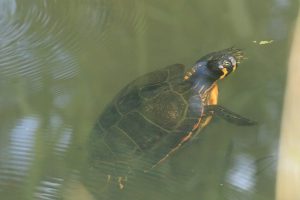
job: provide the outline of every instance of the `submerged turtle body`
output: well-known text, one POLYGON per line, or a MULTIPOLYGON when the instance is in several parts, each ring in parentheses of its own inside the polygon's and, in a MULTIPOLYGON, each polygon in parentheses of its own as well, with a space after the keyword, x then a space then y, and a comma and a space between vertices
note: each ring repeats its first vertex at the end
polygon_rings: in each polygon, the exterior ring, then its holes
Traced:
POLYGON ((171 65, 159 70, 143 75, 127 85, 114 99, 107 107, 99 118, 90 140, 90 157, 94 166, 106 163, 116 166, 124 164, 131 166, 134 161, 139 159, 146 164, 144 168, 154 167, 166 158, 191 138, 195 136, 201 129, 209 123, 213 114, 217 114, 231 122, 243 125, 250 125, 254 122, 231 112, 217 105, 218 90, 216 81, 223 78, 234 71, 242 57, 242 53, 239 49, 231 48, 208 54, 199 60, 191 69, 186 71, 184 65, 178 64, 171 65))

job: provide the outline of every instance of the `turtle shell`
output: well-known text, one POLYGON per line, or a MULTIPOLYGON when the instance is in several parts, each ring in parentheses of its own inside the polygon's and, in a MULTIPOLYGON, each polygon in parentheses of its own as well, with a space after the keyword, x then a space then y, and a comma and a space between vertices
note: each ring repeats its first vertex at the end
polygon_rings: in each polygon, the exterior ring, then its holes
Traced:
POLYGON ((199 93, 199 90, 194 88, 192 82, 184 80, 185 66, 180 64, 175 64, 153 72, 143 75, 127 85, 114 99, 106 108, 99 118, 94 129, 90 142, 90 159, 94 166, 104 162, 114 165, 118 165, 123 164, 130 165, 137 160, 141 160, 148 167, 154 166, 166 158, 171 153, 178 148, 200 128, 207 124, 211 117, 203 116, 203 106, 209 104, 216 103, 216 92, 211 92, 217 90, 216 85, 210 85, 199 93))

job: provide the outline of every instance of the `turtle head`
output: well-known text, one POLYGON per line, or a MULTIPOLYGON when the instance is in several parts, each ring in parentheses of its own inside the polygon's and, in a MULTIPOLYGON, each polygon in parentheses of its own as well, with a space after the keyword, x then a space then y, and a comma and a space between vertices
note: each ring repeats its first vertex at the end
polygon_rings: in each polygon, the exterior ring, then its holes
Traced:
POLYGON ((238 66, 238 65, 243 58, 244 60, 244 57, 243 52, 239 49, 233 48, 229 48, 224 50, 217 52, 212 53, 206 56, 205 56, 207 60, 207 64, 206 66, 209 71, 211 75, 217 79, 222 79, 227 76, 232 72, 235 71, 238 66))
POLYGON ((195 73, 190 73, 191 76, 194 75, 198 78, 201 77, 208 78, 214 80, 222 79, 227 76, 237 68, 240 61, 244 59, 244 57, 243 52, 239 49, 235 48, 231 48, 225 49, 220 51, 211 53, 203 57, 195 63, 194 68, 193 66, 192 71, 195 73))
POLYGON ((237 62, 235 58, 233 56, 229 55, 223 55, 220 57, 215 57, 215 56, 210 60, 207 63, 207 68, 213 77, 217 78, 218 79, 222 79, 228 75, 232 72, 237 68, 237 62))

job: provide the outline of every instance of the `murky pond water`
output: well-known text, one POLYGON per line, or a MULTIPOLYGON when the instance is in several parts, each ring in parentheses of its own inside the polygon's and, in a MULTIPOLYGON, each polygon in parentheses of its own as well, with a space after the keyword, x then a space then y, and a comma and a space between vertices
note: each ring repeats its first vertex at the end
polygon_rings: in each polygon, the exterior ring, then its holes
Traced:
POLYGON ((72 0, 66 1, 48 0, 0 0, 0 109, 1 113, 0 132, 0 195, 1 199, 140 199, 260 199, 264 200, 274 199, 279 132, 291 32, 298 9, 297 1, 287 0, 245 1, 236 0, 218 1, 144 1, 72 0), (151 173, 138 173, 116 184, 110 184, 114 178, 100 171, 90 170, 86 162, 87 152, 86 144, 98 116, 119 90, 138 76, 174 63, 182 63, 189 67, 202 56, 212 51, 223 49, 234 45, 244 50, 248 58, 235 73, 220 83, 220 104, 259 122, 258 126, 246 127, 235 126, 218 119, 214 120, 201 134, 200 138, 191 142, 151 173), (259 45, 252 41, 275 40, 269 45, 259 45))

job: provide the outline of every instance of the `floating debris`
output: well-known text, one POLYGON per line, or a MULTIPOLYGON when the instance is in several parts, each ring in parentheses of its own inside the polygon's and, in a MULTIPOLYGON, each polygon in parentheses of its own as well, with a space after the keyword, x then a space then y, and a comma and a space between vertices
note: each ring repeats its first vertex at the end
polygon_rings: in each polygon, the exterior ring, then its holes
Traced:
POLYGON ((254 40, 253 43, 261 45, 265 45, 270 44, 274 42, 274 40, 268 40, 270 41, 265 40, 259 41, 254 40))

